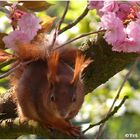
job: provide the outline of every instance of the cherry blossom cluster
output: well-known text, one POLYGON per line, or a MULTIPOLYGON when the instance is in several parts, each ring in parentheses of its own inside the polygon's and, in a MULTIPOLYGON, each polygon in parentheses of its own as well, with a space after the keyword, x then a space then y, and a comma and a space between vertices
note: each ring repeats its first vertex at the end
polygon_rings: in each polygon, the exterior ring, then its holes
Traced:
POLYGON ((34 14, 28 13, 23 13, 22 11, 18 10, 18 11, 16 10, 11 17, 10 15, 9 18, 11 18, 11 22, 15 21, 16 19, 17 23, 16 28, 6 36, 3 39, 6 48, 9 48, 13 50, 16 50, 16 45, 19 43, 29 43, 37 34, 37 32, 40 28, 41 30, 40 19, 35 16, 34 14))
POLYGON ((100 24, 102 28, 106 30, 104 37, 107 42, 112 45, 112 49, 113 51, 124 52, 135 52, 140 53, 140 2, 136 1, 131 2, 117 1, 89 1, 88 6, 88 7, 90 10, 95 9, 97 10, 97 12, 101 18, 101 22, 100 24))

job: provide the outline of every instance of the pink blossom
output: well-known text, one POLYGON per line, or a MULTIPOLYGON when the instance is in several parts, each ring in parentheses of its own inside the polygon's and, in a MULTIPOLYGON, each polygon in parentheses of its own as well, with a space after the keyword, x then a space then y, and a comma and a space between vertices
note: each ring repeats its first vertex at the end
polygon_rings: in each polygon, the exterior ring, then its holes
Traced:
POLYGON ((41 30, 41 25, 39 24, 40 22, 39 18, 38 18, 34 15, 29 13, 24 15, 23 15, 19 21, 18 20, 19 29, 23 32, 27 34, 28 38, 30 38, 31 41, 37 34, 37 32, 40 28, 41 30))
POLYGON ((106 1, 105 0, 104 5, 103 7, 100 11, 104 13, 111 12, 117 12, 119 9, 118 2, 116 1, 106 1))
POLYGON ((90 10, 95 9, 99 10, 100 9, 104 6, 103 5, 104 1, 97 1, 89 0, 88 7, 90 10))
POLYGON ((11 20, 13 22, 17 22, 25 13, 26 15, 26 12, 21 10, 17 8, 18 2, 13 2, 13 3, 10 8, 9 12, 10 12, 8 15, 8 16, 11 20))
POLYGON ((118 7, 119 5, 119 9, 116 13, 117 16, 122 20, 126 20, 128 16, 129 12, 130 14, 130 9, 131 7, 129 3, 119 3, 118 7))
POLYGON ((137 46, 136 42, 130 39, 126 38, 122 43, 118 44, 114 44, 114 46, 112 46, 112 50, 114 51, 121 52, 129 53, 130 52, 140 52, 140 48, 137 46))
POLYGON ((7 48, 10 48, 14 50, 16 50, 16 47, 18 43, 26 43, 30 42, 30 38, 28 38, 27 34, 23 32, 16 30, 12 32, 9 34, 10 35, 4 37, 3 40, 5 44, 6 49, 7 48))
POLYGON ((98 5, 99 3, 99 1, 90 1, 90 9, 95 8, 101 13, 101 27, 106 30, 104 37, 107 42, 112 45, 112 49, 113 51, 122 52, 139 52, 140 54, 140 2, 128 2, 108 1, 104 1, 104 5, 102 8, 98 5), (127 20, 130 22, 124 25, 123 22, 127 20))
POLYGON ((37 31, 41 28, 40 21, 35 15, 31 14, 25 14, 21 17, 22 18, 18 20, 18 27, 20 28, 18 28, 12 32, 7 36, 4 37, 3 40, 5 44, 5 46, 8 48, 12 48, 10 49, 16 50, 17 44, 18 43, 27 43, 31 41, 37 34, 37 31))
POLYGON ((126 34, 127 36, 123 42, 119 44, 114 44, 114 46, 112 48, 113 52, 114 51, 122 52, 120 51, 127 52, 140 52, 140 26, 139 28, 140 23, 140 19, 139 19, 135 21, 131 21, 127 26, 125 32, 126 30, 126 34))
POLYGON ((133 40, 139 44, 140 44, 140 19, 135 20, 137 21, 132 21, 127 25, 126 32, 128 34, 128 38, 129 38, 133 40))
POLYGON ((133 41, 135 46, 133 47, 131 47, 131 52, 138 52, 139 51, 140 53, 140 19, 135 20, 137 21, 133 21, 129 23, 126 29, 126 31, 129 41, 130 39, 132 43, 133 41))
POLYGON ((101 21, 101 25, 105 30, 106 28, 106 32, 104 37, 107 42, 112 45, 117 44, 119 44, 125 40, 125 36, 126 36, 124 31, 124 27, 122 21, 117 17, 116 17, 115 13, 109 12, 108 13, 102 16, 101 21))
POLYGON ((139 6, 140 8, 140 1, 128 1, 128 2, 130 5, 138 7, 139 6))
POLYGON ((22 16, 26 14, 27 13, 18 9, 13 10, 15 11, 8 17, 13 21, 19 21, 17 20, 21 19, 22 16))

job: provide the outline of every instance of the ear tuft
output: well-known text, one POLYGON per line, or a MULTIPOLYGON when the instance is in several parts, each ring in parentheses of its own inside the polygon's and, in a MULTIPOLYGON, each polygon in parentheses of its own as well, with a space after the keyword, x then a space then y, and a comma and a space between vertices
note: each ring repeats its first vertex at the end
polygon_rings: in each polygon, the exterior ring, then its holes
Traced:
POLYGON ((83 53, 77 52, 77 56, 75 62, 75 66, 73 78, 71 82, 73 85, 73 83, 77 83, 77 82, 79 79, 84 69, 92 62, 94 61, 89 58, 87 59, 86 60, 85 55, 81 54, 83 53))
POLYGON ((56 77, 57 79, 56 72, 57 74, 57 69, 59 61, 60 55, 58 52, 52 52, 49 57, 48 60, 48 77, 49 83, 53 83, 57 80, 56 77))

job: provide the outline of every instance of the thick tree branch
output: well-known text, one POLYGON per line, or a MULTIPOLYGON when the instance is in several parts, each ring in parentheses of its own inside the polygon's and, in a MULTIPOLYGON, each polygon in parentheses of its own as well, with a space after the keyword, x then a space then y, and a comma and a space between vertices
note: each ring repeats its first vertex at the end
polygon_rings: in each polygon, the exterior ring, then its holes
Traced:
POLYGON ((20 118, 15 118, 17 119, 8 119, 0 122, 0 138, 2 139, 6 138, 11 139, 15 139, 22 135, 33 134, 37 134, 35 135, 41 136, 47 138, 51 137, 49 135, 49 130, 45 129, 43 129, 40 127, 39 126, 36 122, 32 121, 21 123, 19 119, 20 118))
POLYGON ((16 104, 13 99, 12 94, 12 89, 8 90, 6 94, 1 94, 0 97, 0 120, 11 118, 13 118, 17 117, 16 108, 16 104))
POLYGON ((115 52, 111 50, 111 46, 107 44, 105 40, 102 37, 102 35, 98 37, 97 41, 88 41, 85 45, 80 47, 80 50, 88 57, 90 57, 95 61, 87 67, 84 72, 85 72, 84 76, 85 90, 86 94, 93 91, 95 89, 99 86, 107 81, 116 74, 122 70, 129 64, 130 64, 135 61, 135 60, 138 55, 139 54, 131 53, 122 53, 115 52))
MULTIPOLYGON (((21 122, 19 118, 14 118, 16 119, 8 119, 1 121, 0 122, 0 138, 3 139, 7 138, 10 139, 14 139, 18 138, 18 137, 23 135, 34 134, 38 136, 39 137, 43 138, 47 139, 45 138, 55 139, 70 138, 72 139, 76 137, 66 135, 56 130, 49 129, 45 128, 38 123, 32 120, 24 122, 21 122)), ((85 138, 81 133, 81 136, 78 138, 85 138)))

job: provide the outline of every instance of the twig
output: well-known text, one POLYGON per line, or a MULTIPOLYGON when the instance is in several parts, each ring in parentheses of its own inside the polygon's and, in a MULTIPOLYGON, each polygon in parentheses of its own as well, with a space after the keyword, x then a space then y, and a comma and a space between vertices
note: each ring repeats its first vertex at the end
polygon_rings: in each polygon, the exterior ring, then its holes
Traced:
POLYGON ((58 32, 57 28, 56 28, 53 35, 53 39, 50 46, 48 47, 49 49, 49 51, 50 53, 53 48, 58 34, 58 32))
POLYGON ((14 71, 20 67, 24 66, 34 61, 35 60, 30 60, 25 62, 19 63, 17 63, 17 65, 9 70, 9 71, 1 75, 0 74, 0 79, 7 77, 9 75, 14 72, 14 71))
POLYGON ((104 30, 100 30, 98 31, 91 32, 89 33, 85 33, 67 42, 61 45, 54 49, 55 50, 59 49, 64 46, 77 40, 90 35, 93 34, 95 34, 106 31, 104 30))
MULTIPOLYGON (((126 75, 120 87, 120 89, 119 89, 117 94, 115 98, 114 99, 114 100, 107 114, 105 115, 108 116, 112 110, 114 106, 114 105, 119 97, 122 90, 126 81, 127 81, 132 71, 135 69, 139 58, 136 58, 135 62, 131 67, 127 74, 126 75)), ((99 128, 99 130, 96 137, 97 139, 101 136, 102 130, 105 124, 105 122, 101 124, 99 128)))
POLYGON ((62 28, 62 30, 60 30, 58 34, 60 34, 71 28, 81 21, 88 13, 89 10, 88 7, 86 7, 82 14, 74 21, 66 26, 67 27, 62 28))
POLYGON ((61 25, 63 22, 65 17, 68 10, 69 4, 69 0, 68 0, 66 4, 66 6, 63 14, 62 17, 58 23, 56 27, 53 35, 53 39, 49 47, 47 48, 49 48, 49 52, 51 52, 52 48, 53 49, 56 39, 58 35, 58 33, 61 27, 61 25))
POLYGON ((122 100, 118 106, 115 106, 114 110, 110 113, 103 119, 97 123, 93 124, 90 125, 87 129, 82 132, 85 133, 90 129, 96 126, 106 122, 107 121, 116 113, 117 113, 118 109, 119 110, 126 100, 127 98, 128 100, 128 96, 124 96, 122 100))
POLYGON ((55 43, 56 39, 58 35, 58 31, 60 30, 61 25, 64 20, 66 14, 68 10, 69 5, 69 1, 67 1, 66 7, 64 11, 63 15, 59 22, 57 27, 56 27, 53 35, 53 39, 51 45, 49 47, 49 52, 52 50, 55 43))
POLYGON ((66 6, 63 14, 62 17, 59 22, 58 27, 58 31, 59 31, 63 22, 68 10, 70 1, 69 0, 66 2, 66 6))
POLYGON ((15 61, 17 61, 15 59, 11 59, 9 60, 4 62, 0 64, 0 69, 1 69, 6 66, 14 62, 15 61))
POLYGON ((1 75, 0 74, 0 79, 4 78, 11 74, 13 72, 18 68, 19 68, 19 64, 16 65, 16 66, 12 68, 7 72, 1 75))

